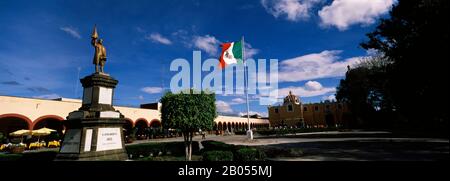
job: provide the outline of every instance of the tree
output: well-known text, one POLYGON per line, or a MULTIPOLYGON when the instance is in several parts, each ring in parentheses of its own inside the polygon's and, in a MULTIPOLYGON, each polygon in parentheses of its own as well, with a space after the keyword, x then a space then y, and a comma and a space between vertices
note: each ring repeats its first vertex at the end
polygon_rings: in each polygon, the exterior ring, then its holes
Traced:
POLYGON ((351 123, 350 127, 357 127, 361 126, 366 127, 387 127, 386 123, 379 120, 386 120, 386 117, 380 118, 380 112, 390 112, 394 111, 391 98, 386 91, 386 87, 387 85, 385 81, 387 74, 387 70, 390 64, 391 63, 380 55, 373 56, 361 59, 359 64, 347 71, 345 79, 341 80, 339 85, 337 88, 336 99, 340 102, 347 102, 357 123, 351 123))
POLYGON ((186 160, 191 160, 192 152, 192 139, 195 132, 199 131, 199 129, 206 130, 211 130, 214 124, 214 120, 217 116, 215 101, 215 94, 202 91, 201 92, 197 92, 191 89, 188 93, 183 92, 175 94, 171 92, 167 92, 161 99, 162 106, 161 107, 161 117, 163 126, 167 128, 178 129, 182 131, 184 137, 186 156, 186 160))
POLYGON ((409 125, 418 128, 430 127, 447 130, 448 126, 449 92, 448 84, 450 75, 446 63, 449 59, 449 8, 449 0, 399 0, 390 13, 390 18, 381 20, 375 31, 367 34, 369 40, 360 45, 366 49, 374 49, 380 52, 392 63, 388 69, 387 75, 384 80, 386 83, 386 91, 392 99, 394 107, 408 119, 409 125))

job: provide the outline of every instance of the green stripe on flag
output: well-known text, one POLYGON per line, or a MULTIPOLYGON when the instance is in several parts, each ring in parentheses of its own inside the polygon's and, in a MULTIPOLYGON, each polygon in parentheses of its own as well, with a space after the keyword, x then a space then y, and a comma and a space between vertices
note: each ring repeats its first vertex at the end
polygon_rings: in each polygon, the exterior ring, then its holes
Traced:
POLYGON ((237 41, 239 42, 234 42, 233 48, 232 51, 234 56, 237 60, 237 63, 242 63, 243 58, 242 57, 242 41, 237 41))

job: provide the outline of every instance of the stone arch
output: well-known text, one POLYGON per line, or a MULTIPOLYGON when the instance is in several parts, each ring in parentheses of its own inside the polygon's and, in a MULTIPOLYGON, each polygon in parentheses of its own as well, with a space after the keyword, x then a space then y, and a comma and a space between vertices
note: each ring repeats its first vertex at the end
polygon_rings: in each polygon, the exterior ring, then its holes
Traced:
POLYGON ((0 132, 2 132, 6 136, 10 133, 20 129, 26 129, 31 130, 32 128, 33 123, 32 122, 29 118, 23 115, 19 114, 12 113, 10 114, 4 114, 0 115, 0 132))
POLYGON ((142 125, 143 126, 144 125, 148 127, 149 126, 149 122, 144 118, 139 118, 135 121, 134 126, 135 127, 139 126, 137 125, 142 125))
POLYGON ((128 118, 124 118, 125 122, 124 126, 123 124, 124 131, 124 135, 129 135, 131 132, 134 126, 134 124, 132 120, 133 119, 128 118))
POLYGON ((61 122, 63 122, 65 119, 59 116, 55 115, 44 115, 46 116, 42 116, 38 118, 34 121, 33 122, 32 128, 33 130, 36 129, 40 129, 42 125, 43 127, 43 122, 49 120, 55 120, 61 122))
POLYGON ((59 116, 55 115, 45 115, 36 119, 33 123, 32 129, 35 130, 46 127, 47 128, 56 130, 56 133, 58 134, 53 134, 53 133, 46 137, 46 138, 54 140, 58 139, 62 139, 63 134, 65 129, 64 122, 63 122, 65 119, 59 116))
POLYGON ((218 130, 222 131, 223 129, 223 124, 220 122, 218 122, 217 126, 218 124, 217 129, 218 130))
POLYGON ((162 126, 162 125, 161 121, 157 119, 154 119, 150 121, 149 127, 154 128, 161 128, 162 126))
MULTIPOLYGON (((148 127, 145 132, 146 136, 146 137, 151 138, 151 139, 156 138, 160 136, 163 136, 163 130, 160 128, 164 128, 162 126, 162 122, 158 119, 152 119, 150 122, 148 127)), ((169 134, 171 134, 170 132, 169 134)))
POLYGON ((136 129, 136 138, 139 139, 144 139, 146 132, 146 130, 149 126, 149 122, 144 118, 140 118, 136 120, 134 124, 134 128, 136 129))
POLYGON ((134 123, 132 119, 128 118, 124 118, 124 119, 126 122, 125 126, 126 125, 127 125, 132 128, 133 126, 134 128, 134 123))

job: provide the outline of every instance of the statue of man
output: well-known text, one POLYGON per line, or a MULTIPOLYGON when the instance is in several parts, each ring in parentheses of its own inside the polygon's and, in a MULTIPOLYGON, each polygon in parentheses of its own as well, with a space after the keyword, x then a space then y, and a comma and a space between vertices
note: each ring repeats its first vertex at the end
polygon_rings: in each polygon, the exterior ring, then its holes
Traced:
POLYGON ((92 33, 91 39, 92 37, 91 43, 94 47, 95 48, 95 52, 93 60, 93 64, 95 64, 95 70, 97 74, 99 71, 99 64, 100 66, 100 72, 104 73, 104 67, 106 60, 106 50, 104 46, 103 45, 103 41, 102 39, 98 39, 98 35, 96 27, 94 25, 93 35, 92 33))

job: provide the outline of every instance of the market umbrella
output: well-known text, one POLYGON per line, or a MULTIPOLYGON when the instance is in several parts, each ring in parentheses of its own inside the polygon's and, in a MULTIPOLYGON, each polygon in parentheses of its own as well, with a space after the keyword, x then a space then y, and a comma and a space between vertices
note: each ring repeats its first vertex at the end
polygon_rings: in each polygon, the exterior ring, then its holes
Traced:
POLYGON ((51 134, 51 132, 55 132, 57 131, 52 129, 46 128, 45 127, 37 130, 33 130, 32 133, 33 136, 38 136, 38 143, 40 139, 40 136, 45 136, 51 134))
POLYGON ((20 136, 29 135, 31 133, 30 130, 20 129, 22 130, 20 130, 15 131, 9 134, 12 136, 20 136))
POLYGON ((52 132, 56 132, 56 130, 52 129, 51 129, 44 127, 45 128, 37 129, 39 130, 33 130, 34 133, 36 131, 36 133, 46 133, 50 134, 52 132))
POLYGON ((9 134, 12 136, 20 136, 22 137, 21 139, 21 143, 23 142, 23 136, 28 135, 32 134, 31 133, 31 131, 29 130, 22 129, 20 130, 15 131, 9 134))

